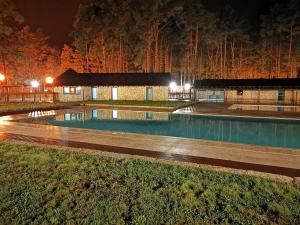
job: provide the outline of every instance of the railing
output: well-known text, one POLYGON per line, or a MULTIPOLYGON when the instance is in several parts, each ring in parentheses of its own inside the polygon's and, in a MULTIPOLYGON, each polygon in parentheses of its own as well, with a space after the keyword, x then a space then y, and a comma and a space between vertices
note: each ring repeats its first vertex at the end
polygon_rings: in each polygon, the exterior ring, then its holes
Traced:
POLYGON ((42 92, 24 93, 14 93, 4 92, 0 92, 0 102, 54 102, 58 100, 58 95, 57 93, 49 92, 42 92))
POLYGON ((170 92, 169 95, 169 99, 185 100, 189 100, 193 99, 193 93, 191 92, 187 93, 175 92, 170 92))

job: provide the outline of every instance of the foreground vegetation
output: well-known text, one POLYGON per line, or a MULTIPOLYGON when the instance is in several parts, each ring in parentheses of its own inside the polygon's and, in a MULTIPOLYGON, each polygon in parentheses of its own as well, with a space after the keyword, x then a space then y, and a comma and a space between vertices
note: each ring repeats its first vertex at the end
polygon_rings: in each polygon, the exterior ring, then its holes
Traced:
POLYGON ((191 102, 181 101, 139 101, 121 100, 98 100, 94 101, 88 101, 84 103, 88 103, 95 104, 116 105, 120 105, 137 106, 144 106, 161 107, 175 107, 182 106, 186 104, 188 104, 191 102))
POLYGON ((216 172, 190 167, 153 163, 147 161, 127 159, 120 159, 55 149, 21 144, 1 142, 0 147, 0 221, 4 224, 18 224, 29 223, 40 224, 45 223, 62 224, 88 224, 97 222, 97 224, 272 224, 300 224, 300 187, 293 184, 278 183, 267 179, 216 172))
POLYGON ((55 102, 57 103, 41 102, 25 102, 23 103, 0 103, 0 115, 2 114, 6 114, 24 111, 27 110, 32 110, 43 109, 45 110, 53 108, 67 107, 68 106, 74 105, 74 103, 63 103, 55 102))

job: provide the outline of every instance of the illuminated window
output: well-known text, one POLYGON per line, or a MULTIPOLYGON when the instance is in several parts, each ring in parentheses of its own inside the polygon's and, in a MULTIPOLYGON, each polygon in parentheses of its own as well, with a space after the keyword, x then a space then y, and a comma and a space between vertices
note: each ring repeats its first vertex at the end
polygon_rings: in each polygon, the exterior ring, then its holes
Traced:
POLYGON ((76 87, 76 94, 81 94, 81 87, 76 87))
POLYGON ((65 94, 81 94, 81 87, 64 87, 63 92, 65 94))
POLYGON ((64 87, 63 92, 65 94, 69 94, 70 92, 70 87, 64 87))
POLYGON ((153 118, 153 112, 146 112, 146 119, 148 120, 152 120, 153 118))

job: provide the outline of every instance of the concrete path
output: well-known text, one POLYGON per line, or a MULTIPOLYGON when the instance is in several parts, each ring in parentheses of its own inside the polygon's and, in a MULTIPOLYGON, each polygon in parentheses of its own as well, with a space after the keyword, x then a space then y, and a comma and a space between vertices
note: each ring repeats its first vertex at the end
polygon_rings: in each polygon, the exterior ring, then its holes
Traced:
MULTIPOLYGON (((268 166, 280 168, 287 168, 300 173, 300 150, 294 149, 277 148, 269 147, 221 142, 197 140, 193 139, 170 137, 150 135, 134 134, 116 132, 102 131, 74 128, 60 127, 54 126, 14 122, 2 120, 0 123, 0 133, 5 134, 9 134, 11 138, 14 135, 20 135, 41 138, 52 139, 70 142, 77 142, 91 144, 91 145, 119 147, 128 149, 128 154, 130 154, 130 148, 134 154, 139 155, 139 149, 141 152, 141 156, 143 151, 159 153, 162 156, 169 156, 169 158, 176 156, 197 157, 205 159, 211 159, 248 164, 257 165, 268 166)), ((230 167, 230 163, 226 164, 230 167)), ((255 166, 251 167, 255 170, 255 166)))

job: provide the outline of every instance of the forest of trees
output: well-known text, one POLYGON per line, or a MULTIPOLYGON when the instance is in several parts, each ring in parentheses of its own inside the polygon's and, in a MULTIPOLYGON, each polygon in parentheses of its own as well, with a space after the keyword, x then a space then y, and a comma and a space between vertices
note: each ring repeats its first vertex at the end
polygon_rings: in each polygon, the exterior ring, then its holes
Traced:
POLYGON ((48 37, 44 35, 41 29, 33 31, 25 24, 22 16, 17 11, 13 3, 9 0, 0 0, 0 9, 6 9, 4 10, 0 10, 0 72, 6 75, 6 77, 8 84, 13 84, 22 83, 27 80, 32 79, 43 79, 47 76, 56 76, 60 71, 60 51, 51 47, 47 43, 48 37))
POLYGON ((22 17, 15 9, 10 0, 0 0, 0 4, 4 4, 10 10, 0 11, 0 70, 9 75, 14 81, 59 74, 63 70, 71 68, 79 72, 169 72, 183 75, 184 79, 191 81, 195 79, 216 78, 230 79, 237 78, 264 78, 295 77, 300 66, 300 5, 298 0, 279 1, 265 15, 261 15, 260 27, 254 29, 249 21, 241 17, 228 5, 218 12, 209 12, 199 0, 90 0, 80 6, 74 21, 74 28, 71 34, 74 40, 72 44, 65 44, 61 50, 50 47, 47 43, 47 38, 41 30, 33 31, 23 23, 22 17))

